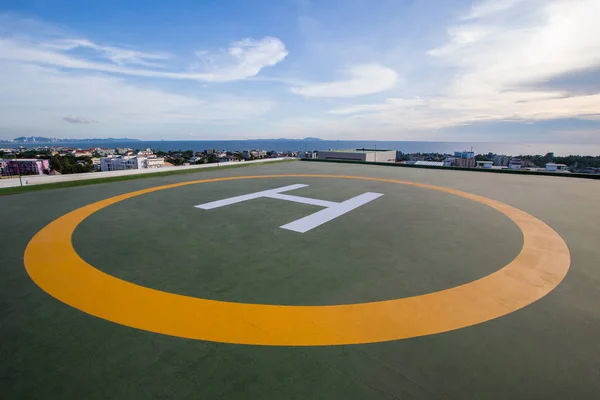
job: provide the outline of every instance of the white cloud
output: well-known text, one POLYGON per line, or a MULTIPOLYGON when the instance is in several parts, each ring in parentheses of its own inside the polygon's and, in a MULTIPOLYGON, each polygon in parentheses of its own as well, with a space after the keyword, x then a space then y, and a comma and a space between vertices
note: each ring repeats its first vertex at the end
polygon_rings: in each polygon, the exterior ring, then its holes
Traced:
MULTIPOLYGON (((264 68, 273 66, 284 60, 288 53, 282 41, 274 37, 266 37, 259 39, 246 38, 230 43, 229 48, 213 52, 205 51, 197 52, 202 58, 201 63, 185 70, 168 69, 160 62, 175 58, 167 53, 139 51, 123 47, 102 45, 87 39, 58 33, 54 30, 52 35, 42 35, 25 29, 32 26, 31 20, 20 19, 4 14, 0 14, 0 22, 4 22, 6 28, 0 31, 0 59, 64 68, 85 70, 115 74, 169 79, 192 80, 210 82, 222 82, 242 80, 258 75, 264 68), (92 51, 92 54, 81 52, 82 49, 92 51)), ((47 26, 39 23, 33 26, 47 26)))
MULTIPOLYGON (((215 55, 205 51, 195 53, 205 65, 208 65, 207 71, 200 76, 210 77, 210 79, 203 79, 210 81, 230 81, 244 79, 258 75, 263 68, 275 65, 284 60, 288 53, 283 42, 277 38, 271 37, 267 37, 257 40, 248 38, 231 43, 227 51, 215 55)), ((195 76, 199 75, 194 73, 185 75, 195 76)))
MULTIPOLYGON (((236 81, 255 76, 265 67, 274 65, 283 60, 287 54, 285 47, 282 42, 275 38, 266 38, 259 40, 246 39, 233 43, 228 52, 230 56, 228 62, 215 66, 207 71, 199 72, 176 72, 157 70, 145 68, 134 68, 113 63, 107 63, 92 61, 65 53, 66 49, 58 49, 56 44, 46 43, 39 45, 30 41, 10 39, 0 39, 0 59, 61 67, 66 68, 88 70, 116 74, 171 79, 195 80, 199 81, 216 82, 236 81)), ((135 52, 130 53, 122 49, 100 47, 113 60, 148 66, 148 54, 135 52)))
POLYGON ((0 126, 0 130, 7 137, 13 137, 16 132, 45 132, 59 137, 95 134, 102 136, 111 136, 114 130, 133 137, 157 134, 165 138, 181 135, 182 126, 197 128, 214 124, 228 124, 260 118, 273 107, 273 103, 265 99, 222 95, 207 96, 203 98, 178 94, 154 88, 136 86, 119 77, 80 74, 48 67, 10 62, 0 62, 0 126), (103 124, 88 124, 84 132, 79 130, 83 123, 93 120, 78 116, 92 115, 103 124))
POLYGON ((376 64, 361 64, 352 66, 345 71, 346 78, 341 80, 322 83, 311 83, 296 87, 291 89, 293 93, 309 97, 351 97, 381 92, 388 90, 396 84, 398 77, 397 73, 392 69, 376 64))
POLYGON ((63 120, 70 123, 79 124, 83 124, 96 123, 97 121, 87 118, 86 118, 70 116, 68 117, 64 117, 63 120))
POLYGON ((165 60, 170 58, 169 54, 161 53, 147 53, 128 49, 109 46, 102 46, 85 39, 65 39, 42 44, 42 47, 62 51, 68 51, 81 48, 93 49, 109 60, 118 65, 135 64, 150 67, 162 67, 162 65, 152 60, 165 60))
POLYGON ((515 2, 521 12, 530 16, 518 26, 511 19, 491 18, 504 10, 499 10, 494 14, 485 14, 487 18, 482 18, 460 24, 449 32, 452 38, 449 44, 429 52, 433 56, 438 57, 439 61, 450 66, 461 68, 461 77, 456 81, 453 90, 462 93, 476 93, 519 88, 519 85, 541 82, 551 77, 577 70, 600 65, 600 27, 595 16, 600 14, 600 2, 596 0, 554 0, 540 2, 535 0, 527 2, 515 2))
POLYGON ((533 1, 531 0, 485 0, 474 4, 471 9, 470 12, 463 16, 460 20, 468 20, 480 18, 485 17, 496 14, 503 11, 510 9, 515 6, 519 3, 526 1, 533 1))
MULTIPOLYGON (((329 114, 343 116, 354 123, 367 122, 384 130, 405 129, 437 129, 486 121, 538 121, 565 118, 597 119, 600 115, 600 94, 574 94, 567 91, 537 88, 537 84, 561 75, 587 68, 600 67, 600 26, 595 19, 595 15, 600 15, 600 2, 596 0, 506 1, 482 1, 474 6, 470 14, 449 30, 450 42, 428 53, 438 64, 456 71, 455 77, 448 81, 441 95, 418 98, 389 98, 383 103, 356 105, 330 110, 329 114), (514 13, 526 15, 525 19, 516 21, 508 16, 514 13)), ((348 121, 338 122, 345 125, 348 121)))

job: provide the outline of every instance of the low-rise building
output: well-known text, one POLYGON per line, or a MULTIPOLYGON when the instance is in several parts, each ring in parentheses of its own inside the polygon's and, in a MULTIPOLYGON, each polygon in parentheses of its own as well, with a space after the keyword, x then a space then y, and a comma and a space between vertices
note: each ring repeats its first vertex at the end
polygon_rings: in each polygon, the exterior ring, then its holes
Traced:
POLYGON ((7 168, 8 162, 8 160, 0 159, 0 176, 7 176, 8 174, 5 175, 5 168, 7 168))
POLYGON ((255 158, 261 158, 266 156, 266 151, 262 150, 244 150, 242 153, 244 158, 246 159, 255 158))
POLYGON ((476 161, 476 166, 477 168, 492 169, 493 165, 493 161, 476 161))
POLYGON ((87 150, 77 149, 72 152, 72 154, 76 157, 91 157, 92 155, 92 154, 91 150, 87 150))
POLYGON ((476 166, 476 162, 474 158, 455 158, 454 162, 454 166, 468 168, 473 168, 476 166))
POLYGON ((463 150, 465 151, 455 151, 454 156, 453 165, 459 167, 469 168, 473 168, 476 166, 475 157, 475 153, 472 151, 463 150))
POLYGON ((494 155, 492 158, 493 164, 496 166, 508 166, 510 160, 510 156, 506 155, 494 155))
POLYGON ((96 153, 102 157, 116 154, 116 150, 115 149, 103 148, 96 148, 91 150, 95 153, 96 153))
MULTIPOLYGON (((148 148, 148 150, 139 152, 137 156, 129 155, 118 156, 114 155, 100 158, 100 167, 102 171, 110 171, 136 169, 157 168, 162 168, 164 165, 164 158, 155 156, 148 148)), ((130 151, 126 152, 130 154, 130 151)))
MULTIPOLYGON (((313 159, 317 158, 317 153, 313 151, 304 151, 298 153, 298 157, 300 158, 313 159)), ((273 153, 272 157, 276 157, 278 156, 277 152, 273 152, 273 153)))
POLYGON ((511 158, 508 165, 509 169, 517 170, 522 168, 522 160, 518 158, 511 158))
POLYGON ((126 155, 127 153, 132 151, 132 149, 130 148, 116 148, 116 154, 121 155, 126 155))
POLYGON ((546 171, 551 172, 568 172, 568 166, 564 164, 548 163, 546 163, 546 171))
POLYGON ((396 163, 396 150, 384 150, 362 149, 355 149, 357 150, 337 151, 317 151, 317 159, 330 160, 339 160, 356 161, 371 162, 396 163))
POLYGON ((101 159, 98 157, 94 157, 90 160, 92 160, 92 164, 95 171, 100 171, 101 169, 101 159))
POLYGON ((140 164, 138 158, 133 156, 109 156, 101 158, 101 171, 114 171, 134 169, 140 169, 140 164))
POLYGON ((48 159, 18 159, 16 160, 2 160, 0 167, 2 176, 27 175, 41 175, 49 172, 50 168, 48 159))
POLYGON ((410 161, 406 164, 411 164, 421 166, 430 166, 441 167, 446 166, 444 161, 416 161, 412 162, 410 161))

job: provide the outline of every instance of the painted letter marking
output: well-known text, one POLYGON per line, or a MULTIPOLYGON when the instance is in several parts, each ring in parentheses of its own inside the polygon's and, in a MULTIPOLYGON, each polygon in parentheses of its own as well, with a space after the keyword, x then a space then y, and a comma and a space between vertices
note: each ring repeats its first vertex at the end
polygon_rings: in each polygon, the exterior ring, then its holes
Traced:
POLYGON ((370 202, 382 196, 384 194, 368 192, 339 203, 284 194, 281 193, 309 186, 304 184, 296 184, 278 188, 234 197, 198 205, 194 207, 209 210, 250 200, 264 197, 324 207, 324 209, 305 217, 282 226, 281 228, 301 233, 304 233, 370 202))

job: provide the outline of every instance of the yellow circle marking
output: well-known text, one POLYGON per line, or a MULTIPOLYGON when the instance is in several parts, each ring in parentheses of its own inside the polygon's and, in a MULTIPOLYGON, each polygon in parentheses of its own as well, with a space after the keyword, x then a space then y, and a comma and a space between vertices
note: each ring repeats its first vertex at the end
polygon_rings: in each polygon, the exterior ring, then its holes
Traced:
POLYGON ((27 271, 36 284, 60 301, 94 316, 135 328, 180 337, 210 341, 241 344, 286 346, 308 346, 354 344, 396 340, 456 330, 506 315, 534 302, 552 291, 566 275, 570 265, 570 255, 567 245, 557 233, 540 220, 514 207, 480 196, 452 189, 406 181, 354 176, 303 174, 245 176, 199 180, 172 184, 131 192, 96 202, 73 211, 53 221, 36 234, 26 248, 24 260, 27 271), (151 192, 195 184, 243 179, 280 178, 300 177, 357 179, 409 185, 453 194, 485 204, 505 214, 522 229, 524 243, 520 254, 505 267, 485 277, 460 286, 423 295, 384 301, 344 305, 316 306, 283 306, 229 302, 190 297, 156 290, 130 283, 100 271, 84 261, 74 250, 71 239, 75 228, 85 219, 95 212, 120 201, 151 192))

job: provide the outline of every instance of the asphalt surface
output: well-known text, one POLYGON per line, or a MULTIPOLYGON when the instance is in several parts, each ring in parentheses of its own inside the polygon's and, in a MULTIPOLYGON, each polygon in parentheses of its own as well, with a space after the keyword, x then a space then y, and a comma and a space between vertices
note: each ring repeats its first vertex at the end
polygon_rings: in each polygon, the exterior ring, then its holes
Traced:
MULTIPOLYGON (((175 399, 219 398, 428 399, 592 399, 600 394, 600 247, 600 182, 591 180, 354 165, 296 162, 113 183, 0 197, 2 232, 0 260, 0 391, 4 398, 175 399), (190 180, 231 176, 273 174, 336 174, 396 179, 436 185, 476 194, 512 205, 544 221, 566 241, 571 254, 571 267, 561 285, 540 300, 507 316, 455 331, 390 342, 357 345, 306 347, 250 346, 183 339, 131 328, 91 316, 50 297, 31 280, 22 264, 25 248, 36 232, 61 215, 98 200, 144 188, 190 180)), ((446 193, 416 187, 373 181, 301 177, 270 178, 213 182, 164 190, 125 200, 94 213, 77 227, 73 235, 73 247, 83 259, 105 273, 146 287, 189 296, 234 302, 282 305, 326 305, 359 303, 416 296, 465 284, 495 272, 515 258, 524 244, 520 230, 510 219, 487 206, 446 193), (273 199, 258 199, 209 211, 193 208, 197 204, 298 183, 310 185, 294 191, 294 195, 339 202, 366 192, 381 192, 384 196, 302 235, 278 227, 319 210, 314 206, 273 199)))

